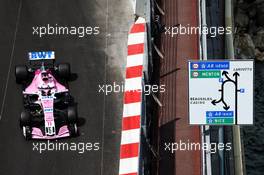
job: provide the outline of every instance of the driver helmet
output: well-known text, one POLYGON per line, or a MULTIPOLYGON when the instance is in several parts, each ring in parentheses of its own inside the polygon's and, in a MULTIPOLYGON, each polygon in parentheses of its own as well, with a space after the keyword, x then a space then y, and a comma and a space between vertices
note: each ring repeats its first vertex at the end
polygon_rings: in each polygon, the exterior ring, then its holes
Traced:
POLYGON ((47 71, 42 71, 41 76, 42 80, 45 82, 47 82, 49 80, 49 76, 47 71))

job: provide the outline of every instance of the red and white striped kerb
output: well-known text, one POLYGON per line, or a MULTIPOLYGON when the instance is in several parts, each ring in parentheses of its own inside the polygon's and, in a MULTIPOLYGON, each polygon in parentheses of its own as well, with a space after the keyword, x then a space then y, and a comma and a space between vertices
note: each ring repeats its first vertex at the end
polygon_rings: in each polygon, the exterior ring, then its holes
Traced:
POLYGON ((128 50, 126 70, 125 88, 124 97, 124 104, 123 109, 121 143, 120 150, 120 154, 119 175, 138 175, 139 164, 140 134, 141 111, 142 79, 143 69, 144 47, 146 26, 145 23, 146 23, 144 18, 139 17, 131 29, 128 36, 128 50))

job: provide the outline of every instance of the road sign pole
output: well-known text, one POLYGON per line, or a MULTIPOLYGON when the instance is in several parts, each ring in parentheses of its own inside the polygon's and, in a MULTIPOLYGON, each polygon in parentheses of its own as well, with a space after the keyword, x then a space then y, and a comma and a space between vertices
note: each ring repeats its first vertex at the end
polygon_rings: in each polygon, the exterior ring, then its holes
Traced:
MULTIPOLYGON (((205 175, 211 175, 212 173, 211 158, 211 154, 210 152, 202 151, 202 158, 203 160, 202 165, 203 163, 202 170, 202 174, 205 175)), ((200 24, 199 24, 202 29, 203 26, 207 26, 206 17, 206 0, 199 0, 199 2, 200 24)), ((200 60, 207 60, 207 41, 206 34, 201 34, 201 38, 202 38, 200 45, 200 60)), ((204 125, 206 126, 201 126, 201 128, 200 128, 202 132, 201 133, 203 138, 202 140, 202 144, 207 143, 205 144, 209 144, 211 143, 210 138, 210 126, 208 125, 204 125)))
POLYGON ((238 106, 238 81, 237 77, 240 75, 236 72, 234 75, 235 75, 235 125, 239 124, 238 123, 238 118, 237 116, 238 112, 237 114, 238 108, 237 110, 238 106))
MULTIPOLYGON (((220 173, 218 174, 223 175, 225 175, 225 166, 224 161, 225 163, 224 159, 225 160, 224 154, 224 150, 219 150, 220 167, 219 170, 220 168, 220 173)), ((218 140, 219 138, 219 143, 224 143, 224 127, 222 126, 220 126, 218 132, 219 136, 218 140)))
MULTIPOLYGON (((233 126, 233 141, 234 153, 235 175, 244 175, 243 169, 242 154, 241 144, 240 131, 240 127, 236 125, 237 126, 233 126)), ((232 1, 230 0, 225 0, 225 27, 231 27, 232 31, 234 31, 233 28, 233 23, 232 6, 233 8, 232 1)), ((229 35, 225 34, 226 44, 226 52, 227 58, 234 60, 232 59, 235 59, 234 54, 234 53, 233 34, 232 33, 229 35)), ((237 114, 235 114, 236 119, 235 119, 237 124, 237 114)))

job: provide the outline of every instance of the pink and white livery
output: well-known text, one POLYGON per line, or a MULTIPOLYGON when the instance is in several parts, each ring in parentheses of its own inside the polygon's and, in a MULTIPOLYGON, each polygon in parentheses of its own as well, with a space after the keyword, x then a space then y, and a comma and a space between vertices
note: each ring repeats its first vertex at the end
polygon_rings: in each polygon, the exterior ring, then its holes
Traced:
POLYGON ((75 103, 69 93, 69 89, 67 87, 67 81, 71 76, 70 65, 66 63, 54 66, 55 58, 55 53, 51 50, 46 52, 30 52, 29 55, 30 66, 16 66, 15 70, 16 82, 23 85, 23 90, 24 110, 21 114, 20 119, 20 125, 22 128, 24 137, 27 139, 54 139, 71 136, 76 136, 78 132, 77 127, 77 112, 75 103))

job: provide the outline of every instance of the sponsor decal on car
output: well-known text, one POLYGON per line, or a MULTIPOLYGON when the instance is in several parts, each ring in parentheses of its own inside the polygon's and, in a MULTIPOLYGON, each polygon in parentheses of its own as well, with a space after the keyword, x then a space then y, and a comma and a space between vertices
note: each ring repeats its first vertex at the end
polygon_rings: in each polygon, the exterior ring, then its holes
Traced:
POLYGON ((55 52, 53 51, 41 51, 39 52, 30 52, 28 53, 29 57, 30 62, 31 61, 38 60, 46 60, 55 59, 55 52))
POLYGON ((45 113, 53 112, 53 108, 45 108, 44 110, 44 114, 45 113))

